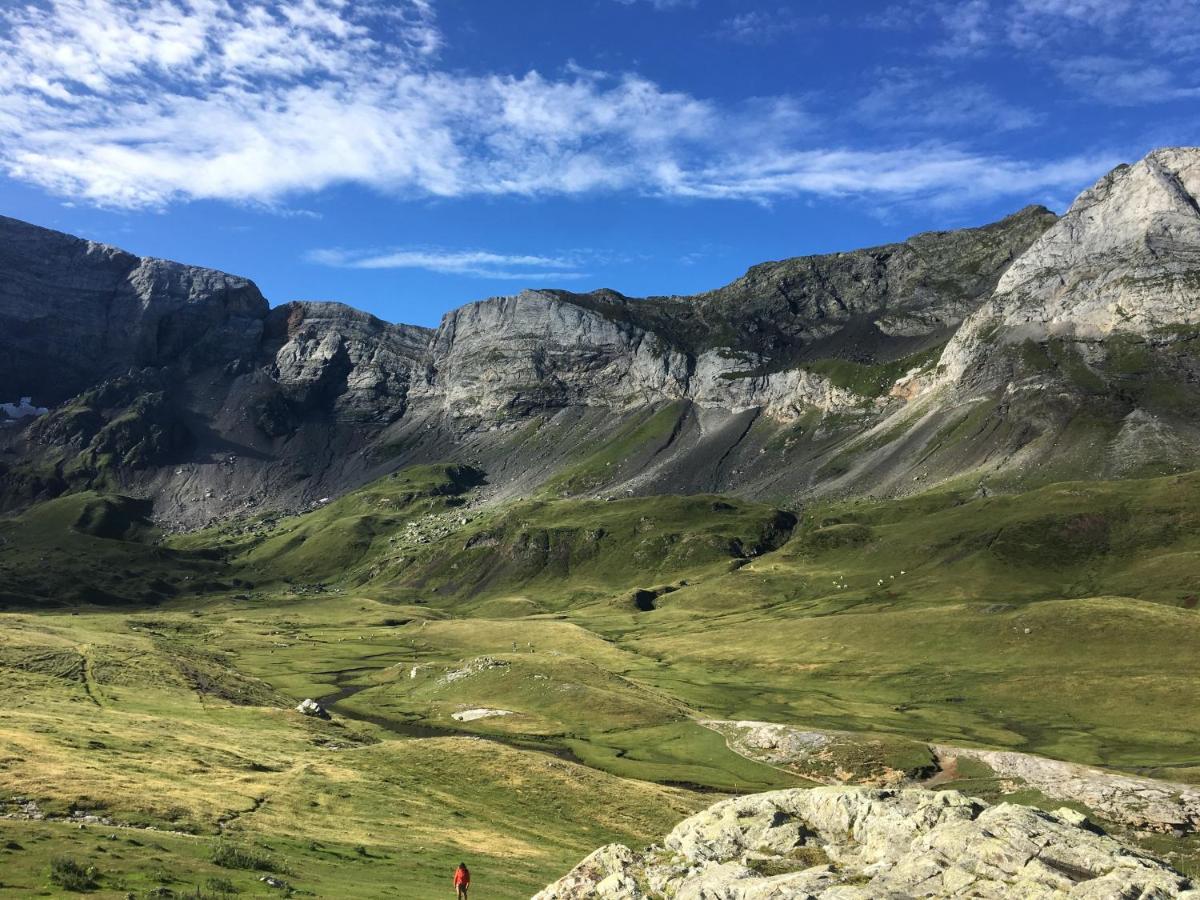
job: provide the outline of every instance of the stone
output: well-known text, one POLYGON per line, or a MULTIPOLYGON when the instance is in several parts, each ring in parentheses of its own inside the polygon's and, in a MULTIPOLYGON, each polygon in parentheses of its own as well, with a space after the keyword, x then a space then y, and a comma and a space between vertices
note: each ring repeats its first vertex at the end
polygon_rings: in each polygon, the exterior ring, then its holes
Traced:
POLYGON ((297 711, 306 716, 326 719, 330 718, 329 714, 320 703, 310 698, 307 698, 299 703, 296 708, 297 711))
POLYGON ((1032 900, 1095 900, 1124 897, 1165 898, 1184 896, 1194 888, 1187 878, 1159 861, 1053 814, 1009 803, 992 806, 954 791, 936 792, 921 788, 884 790, 855 787, 820 787, 779 791, 724 800, 679 824, 660 845, 639 853, 621 845, 609 845, 590 855, 566 876, 536 895, 535 900, 563 900, 647 898, 761 900, 804 896, 813 900, 866 900, 919 897, 1028 898, 1032 900))

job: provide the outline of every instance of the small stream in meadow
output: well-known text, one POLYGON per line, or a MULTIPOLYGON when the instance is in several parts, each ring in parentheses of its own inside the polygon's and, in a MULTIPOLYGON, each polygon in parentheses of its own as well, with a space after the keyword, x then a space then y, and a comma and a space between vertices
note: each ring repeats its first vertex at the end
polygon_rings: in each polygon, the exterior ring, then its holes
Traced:
POLYGON ((482 733, 378 715, 356 709, 339 708, 339 704, 367 689, 381 686, 374 684, 355 684, 336 681, 337 689, 318 698, 323 706, 349 718, 370 723, 398 736, 409 738, 469 737, 505 745, 513 748, 543 753, 559 759, 583 765, 587 765, 568 748, 530 737, 510 737, 502 735, 482 733))

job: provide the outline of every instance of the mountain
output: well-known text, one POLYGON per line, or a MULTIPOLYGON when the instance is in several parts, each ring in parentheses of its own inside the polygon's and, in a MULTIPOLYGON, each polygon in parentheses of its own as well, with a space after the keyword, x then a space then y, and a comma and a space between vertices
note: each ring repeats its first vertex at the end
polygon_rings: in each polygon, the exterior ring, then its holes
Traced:
MULTIPOLYGON (((923 439, 920 446, 931 480, 966 470, 1015 485, 1073 477, 1113 477, 1177 472, 1199 466, 1197 409, 1200 387, 1200 150, 1168 149, 1154 152, 1135 165, 1118 167, 1093 186, 1004 273, 991 297, 967 319, 948 344, 935 370, 910 388, 919 399, 901 414, 909 434, 923 436, 936 426, 939 439, 923 439)), ((911 440, 898 443, 897 452, 911 453, 911 440)), ((882 427, 895 428, 895 418, 882 427)))
POLYGON ((187 528, 239 511, 304 508, 407 464, 455 461, 487 472, 489 497, 721 492, 793 502, 812 496, 891 495, 965 478, 999 489, 1020 488, 1063 477, 1150 475, 1197 464, 1195 340, 1200 279, 1197 149, 1173 149, 1117 169, 1081 196, 1062 219, 1036 206, 982 228, 919 235, 897 245, 760 264, 724 288, 691 297, 629 298, 609 289, 579 294, 543 289, 469 304, 447 314, 436 330, 389 324, 340 304, 296 302, 270 308, 252 283, 235 276, 149 259, 7 219, 0 221, 3 272, 0 318, 9 340, 0 372, 0 396, 50 410, 43 416, 23 415, 4 428, 0 497, 9 509, 79 488, 103 488, 153 499, 156 520, 187 528))
POLYGON ((48 415, 14 419, 4 431, 0 497, 10 509, 76 489, 104 487, 153 498, 159 520, 191 527, 237 510, 304 507, 404 464, 458 457, 484 465, 498 491, 522 492, 581 464, 599 443, 629 444, 630 458, 561 480, 568 490, 756 489, 752 465, 763 441, 785 424, 842 410, 855 416, 874 406, 891 376, 938 348, 995 285, 1004 270, 1055 218, 1044 209, 1030 208, 985 228, 921 235, 893 246, 758 265, 728 287, 698 297, 627 298, 614 292, 535 291, 474 303, 448 313, 438 330, 389 324, 340 304, 293 302, 271 309, 250 281, 208 270, 150 259, 8 219, 0 219, 0 318, 8 340, 0 374, 0 397, 29 398, 48 415), (745 439, 759 417, 768 425, 745 439))
POLYGON ((689 298, 539 290, 465 305, 432 330, 391 324, 333 302, 269 305, 245 279, 130 255, 7 219, 0 438, 0 675, 6 685, 0 767, 0 895, 91 889, 122 896, 226 896, 266 891, 336 897, 436 896, 464 858, 488 897, 874 895, 1191 896, 1200 877, 1200 773, 1196 753, 1200 469, 1196 466, 1197 150, 1166 150, 1110 174, 1059 218, 1035 207, 981 229, 923 235, 889 247, 761 264, 726 288, 689 298))

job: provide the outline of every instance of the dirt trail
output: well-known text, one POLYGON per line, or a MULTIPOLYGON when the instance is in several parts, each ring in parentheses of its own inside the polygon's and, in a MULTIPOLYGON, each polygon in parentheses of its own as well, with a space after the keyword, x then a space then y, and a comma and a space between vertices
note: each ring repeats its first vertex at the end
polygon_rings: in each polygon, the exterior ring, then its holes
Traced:
POLYGON ((97 707, 103 706, 98 697, 99 692, 92 674, 92 661, 90 653, 90 645, 82 645, 77 649, 81 658, 80 681, 88 700, 97 707))

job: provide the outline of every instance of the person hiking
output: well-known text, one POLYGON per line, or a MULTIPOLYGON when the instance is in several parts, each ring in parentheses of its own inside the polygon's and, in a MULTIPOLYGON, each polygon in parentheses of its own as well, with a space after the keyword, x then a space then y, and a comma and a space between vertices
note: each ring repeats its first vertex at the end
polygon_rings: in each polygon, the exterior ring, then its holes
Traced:
POLYGON ((456 890, 457 900, 467 900, 470 881, 470 873, 465 863, 461 862, 455 872, 453 882, 456 890))

